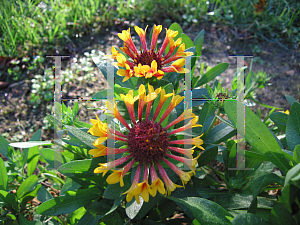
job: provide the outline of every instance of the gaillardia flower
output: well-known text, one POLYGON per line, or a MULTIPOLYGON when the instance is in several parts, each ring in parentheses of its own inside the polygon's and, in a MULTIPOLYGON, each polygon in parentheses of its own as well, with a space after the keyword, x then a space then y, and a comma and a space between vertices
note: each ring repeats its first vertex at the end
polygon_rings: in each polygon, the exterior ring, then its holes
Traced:
POLYGON ((140 85, 137 96, 133 96, 133 91, 131 90, 125 95, 120 95, 125 104, 131 120, 129 124, 119 112, 117 107, 117 103, 106 102, 107 109, 107 113, 112 114, 127 128, 127 132, 122 132, 109 128, 106 123, 101 122, 97 116, 97 120, 91 119, 93 125, 88 132, 95 136, 99 137, 94 143, 95 148, 88 152, 95 157, 104 156, 114 154, 123 154, 122 157, 107 163, 100 163, 98 167, 93 171, 96 173, 102 173, 103 177, 110 169, 113 172, 106 178, 107 184, 114 184, 120 182, 120 186, 124 186, 123 178, 130 170, 133 166, 137 167, 131 187, 122 194, 127 194, 126 199, 129 203, 134 196, 138 204, 140 195, 147 203, 149 200, 149 194, 154 197, 158 192, 162 194, 169 194, 178 187, 183 187, 176 184, 170 179, 164 167, 169 167, 179 176, 182 181, 183 185, 188 182, 195 171, 195 167, 199 156, 194 158, 192 155, 195 147, 202 148, 203 141, 200 139, 201 135, 197 137, 193 138, 178 140, 171 140, 171 136, 188 129, 201 126, 197 123, 198 117, 187 109, 177 118, 164 127, 161 124, 170 114, 173 109, 185 98, 174 93, 166 94, 164 89, 159 88, 155 90, 149 83, 148 86, 148 94, 146 94, 146 90, 144 85, 140 85), (112 149, 101 144, 108 139, 114 139, 124 143, 125 148, 116 148, 112 149), (173 163, 177 161, 185 164, 192 170, 188 172, 184 172, 173 163), (190 121, 183 126, 171 131, 168 129, 186 119, 190 121), (157 107, 153 110, 152 103, 160 94, 160 98, 157 107), (165 111, 162 112, 163 105, 169 97, 171 100, 165 111), (189 149, 184 149, 177 145, 189 144, 194 147, 189 149), (137 119, 134 110, 134 104, 138 100, 137 119), (142 180, 139 179, 142 172, 142 180), (149 182, 151 176, 151 185, 149 182), (118 169, 119 166, 123 167, 118 169))
POLYGON ((165 72, 170 72, 185 73, 185 68, 183 68, 185 61, 184 57, 193 55, 193 52, 185 52, 185 44, 180 42, 183 40, 179 38, 174 42, 174 38, 178 35, 178 31, 173 31, 169 29, 166 29, 166 36, 161 47, 156 49, 157 40, 159 34, 162 30, 162 25, 157 26, 154 24, 150 49, 147 48, 146 39, 147 26, 145 30, 135 26, 135 30, 140 38, 142 47, 138 51, 132 40, 130 33, 130 27, 127 31, 125 30, 118 34, 119 38, 124 41, 124 47, 119 49, 121 49, 123 53, 121 53, 113 47, 111 48, 112 53, 111 57, 117 61, 116 65, 124 68, 117 71, 118 76, 124 76, 123 82, 134 76, 148 78, 155 77, 160 80, 163 77, 165 72), (164 53, 169 43, 169 49, 167 53, 164 53), (126 58, 124 54, 128 56, 126 58))

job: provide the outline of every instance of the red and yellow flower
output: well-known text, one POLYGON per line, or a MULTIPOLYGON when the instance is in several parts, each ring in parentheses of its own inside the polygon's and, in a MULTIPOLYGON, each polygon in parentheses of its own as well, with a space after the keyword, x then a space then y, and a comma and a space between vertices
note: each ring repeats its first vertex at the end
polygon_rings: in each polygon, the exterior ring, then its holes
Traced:
POLYGON ((166 94, 164 89, 159 88, 155 90, 149 83, 148 86, 148 94, 144 85, 140 85, 137 96, 134 96, 131 90, 125 95, 120 95, 125 104, 131 121, 127 122, 119 112, 117 107, 117 103, 112 104, 107 101, 107 113, 112 114, 127 128, 127 132, 122 133, 116 130, 109 128, 106 123, 101 122, 97 116, 97 120, 91 119, 93 127, 89 129, 90 134, 99 137, 94 143, 95 148, 88 152, 95 157, 105 156, 111 154, 123 154, 122 157, 107 163, 100 163, 98 167, 93 172, 100 173, 104 176, 109 170, 113 172, 106 178, 107 184, 114 184, 120 182, 120 186, 124 186, 123 178, 133 167, 137 166, 134 178, 130 188, 125 192, 127 201, 131 201, 134 196, 138 204, 141 196, 145 202, 149 202, 149 195, 155 196, 158 192, 162 194, 169 194, 177 188, 182 187, 188 182, 195 171, 198 157, 193 158, 194 147, 202 148, 203 141, 200 139, 201 135, 197 137, 193 138, 178 140, 170 140, 172 136, 184 130, 200 126, 197 122, 199 117, 190 112, 192 111, 187 109, 176 119, 164 127, 161 125, 171 112, 184 98, 174 93, 166 94), (101 144, 108 139, 114 139, 124 143, 128 147, 119 149, 111 149, 101 144), (173 170, 179 177, 182 181, 183 186, 174 183, 169 177, 164 166, 173 170), (175 161, 185 163, 191 170, 186 172, 178 168, 174 163, 175 161), (184 120, 190 120, 185 125, 174 130, 170 131, 168 129, 184 120), (152 103, 160 94, 160 99, 158 105, 154 111, 152 103), (166 100, 172 97, 169 105, 165 111, 161 112, 166 100), (134 110, 134 104, 138 99, 138 112, 137 119, 134 110), (194 146, 190 149, 185 149, 175 145, 183 145, 188 144, 194 146), (122 168, 116 169, 119 165, 122 168), (143 178, 140 180, 141 173, 143 178))
POLYGON ((184 57, 193 55, 193 52, 185 52, 185 44, 180 42, 183 40, 179 37, 175 42, 174 38, 178 35, 177 31, 166 29, 166 36, 161 47, 157 50, 156 48, 158 36, 162 30, 162 25, 155 26, 154 24, 150 49, 147 48, 146 37, 147 26, 145 30, 135 26, 135 30, 140 38, 142 46, 139 53, 133 42, 130 32, 130 27, 128 30, 124 30, 118 34, 119 38, 124 41, 124 47, 119 49, 121 49, 123 53, 121 53, 113 47, 111 48, 112 53, 111 57, 119 62, 115 64, 125 69, 119 69, 117 73, 120 76, 124 76, 123 82, 134 76, 137 77, 141 77, 150 78, 155 77, 160 80, 166 72, 170 72, 185 73, 186 69, 184 68, 185 62, 184 57), (168 53, 164 54, 168 43, 170 47, 168 53), (128 59, 126 58, 124 54, 128 55, 128 59), (174 51, 178 48, 178 51, 174 51))

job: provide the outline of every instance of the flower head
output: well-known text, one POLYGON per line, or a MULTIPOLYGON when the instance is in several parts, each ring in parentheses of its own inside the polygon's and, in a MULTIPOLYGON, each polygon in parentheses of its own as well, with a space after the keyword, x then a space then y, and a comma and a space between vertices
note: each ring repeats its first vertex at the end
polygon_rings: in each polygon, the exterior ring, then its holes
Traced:
POLYGON ((156 48, 158 36, 162 30, 162 25, 157 26, 154 24, 150 49, 147 48, 146 37, 147 26, 145 30, 144 30, 135 25, 135 30, 140 38, 142 47, 139 53, 131 38, 130 29, 124 30, 118 34, 119 38, 124 41, 124 47, 119 49, 121 49, 123 53, 121 53, 112 46, 112 54, 110 57, 118 61, 116 65, 125 68, 123 69, 119 69, 117 73, 120 76, 125 76, 123 82, 134 76, 137 77, 141 77, 150 78, 155 77, 160 80, 163 77, 165 72, 171 72, 184 73, 187 71, 184 69, 185 61, 184 57, 193 55, 193 52, 185 52, 185 44, 180 42, 183 40, 179 37, 175 42, 174 38, 178 35, 178 31, 174 31, 166 28, 166 36, 162 45, 157 51, 156 48), (169 43, 170 45, 169 51, 164 56, 164 53, 169 43), (128 60, 124 55, 125 53, 129 58, 128 60), (178 51, 174 51, 178 48, 178 51))
POLYGON ((136 164, 137 167, 131 187, 125 192, 127 201, 131 201, 134 196, 138 204, 141 197, 145 202, 149 201, 150 196, 155 196, 158 192, 161 194, 169 194, 177 188, 182 187, 171 180, 163 166, 170 168, 178 175, 184 185, 188 182, 195 171, 198 157, 193 158, 194 147, 202 148, 203 141, 198 137, 180 140, 170 140, 173 135, 186 129, 202 126, 198 124, 198 116, 196 116, 188 110, 185 110, 183 114, 164 127, 162 126, 162 122, 167 118, 171 111, 182 101, 184 97, 170 93, 166 94, 165 90, 160 88, 155 90, 152 86, 148 84, 148 93, 144 85, 140 85, 137 97, 130 91, 125 95, 120 95, 126 106, 130 117, 130 122, 125 120, 118 111, 117 104, 107 103, 108 113, 113 114, 128 130, 122 133, 119 131, 110 129, 106 124, 98 120, 91 120, 93 127, 88 131, 92 134, 99 137, 94 143, 95 148, 88 152, 96 157, 112 154, 123 154, 123 156, 113 161, 106 163, 100 163, 100 166, 93 171, 96 173, 100 173, 104 176, 109 171, 113 171, 106 179, 107 183, 112 184, 120 182, 120 186, 124 186, 123 178, 136 164), (113 138, 124 143, 128 147, 119 149, 110 149, 102 144, 108 138, 113 138), (167 129, 186 119, 190 120, 186 125, 171 131, 167 129), (187 172, 180 169, 176 166, 176 162, 181 162, 187 165, 191 170, 187 172), (161 94, 155 112, 152 109, 152 102, 161 94), (172 96, 171 102, 164 112, 162 112, 163 106, 166 100, 172 96), (184 149, 177 145, 190 144, 195 146, 189 149, 184 149), (138 107, 138 116, 134 111, 135 101, 138 107), (157 123, 156 119, 161 113, 162 117, 157 123), (188 111, 190 115, 187 117, 183 117, 188 111), (143 179, 139 180, 142 174, 143 179), (122 168, 114 168, 120 166, 122 168))

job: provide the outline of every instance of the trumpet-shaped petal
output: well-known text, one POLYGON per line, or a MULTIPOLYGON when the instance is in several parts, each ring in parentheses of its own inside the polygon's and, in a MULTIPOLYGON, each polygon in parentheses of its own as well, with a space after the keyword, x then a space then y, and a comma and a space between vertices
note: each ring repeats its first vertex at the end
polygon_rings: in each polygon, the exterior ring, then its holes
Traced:
POLYGON ((138 195, 134 195, 133 195, 132 191, 136 188, 138 183, 139 183, 140 174, 141 170, 141 164, 139 164, 136 171, 131 187, 125 192, 121 194, 127 194, 126 199, 127 202, 130 202, 132 200, 133 196, 135 196, 135 198, 138 204, 139 204, 139 199, 138 195))
POLYGON ((126 65, 128 65, 127 62, 126 57, 122 54, 120 53, 116 55, 116 57, 117 63, 114 65, 126 68, 126 65))
POLYGON ((168 107, 161 118, 159 122, 159 124, 161 124, 171 112, 184 98, 184 96, 176 95, 175 94, 174 90, 173 92, 173 96, 169 106, 168 107))
POLYGON ((104 137, 108 136, 107 135, 107 125, 106 123, 102 123, 99 119, 97 115, 96 116, 97 120, 92 119, 90 120, 93 125, 88 131, 90 133, 95 136, 104 137))
POLYGON ((93 145, 97 148, 95 149, 88 150, 90 151, 88 153, 91 155, 93 155, 93 159, 94 158, 106 155, 106 146, 105 146, 101 144, 96 144, 94 141, 93 145))
POLYGON ((126 65, 125 63, 125 68, 127 69, 123 70, 125 69, 120 69, 117 71, 117 75, 122 76, 124 76, 124 78, 122 82, 126 81, 131 77, 133 76, 133 72, 127 63, 126 65))
POLYGON ((154 59, 151 64, 151 67, 147 72, 145 77, 148 78, 150 78, 154 76, 158 78, 159 79, 161 79, 163 76, 164 74, 165 73, 160 70, 157 70, 157 63, 154 59))
POLYGON ((192 171, 196 170, 195 169, 196 163, 197 165, 197 160, 200 156, 200 153, 196 158, 190 159, 189 159, 182 157, 177 156, 169 154, 167 154, 165 155, 171 158, 181 162, 189 166, 192 171))
POLYGON ((130 129, 130 128, 128 124, 124 118, 122 117, 117 108, 117 104, 116 102, 114 107, 111 102, 107 101, 106 102, 106 106, 108 110, 108 111, 113 112, 113 114, 129 131, 130 129))
POLYGON ((174 130, 168 134, 170 135, 180 132, 181 132, 188 129, 196 127, 202 127, 202 125, 198 124, 197 125, 198 119, 200 117, 196 116, 192 119, 192 120, 188 122, 189 123, 185 125, 175 130, 174 130))
POLYGON ((162 55, 170 41, 170 39, 172 39, 176 37, 178 33, 178 31, 173 31, 169 29, 166 29, 166 36, 163 43, 161 48, 159 52, 159 55, 162 55))
POLYGON ((118 54, 119 56, 119 51, 115 49, 116 48, 112 46, 111 50, 112 54, 111 58, 116 59, 117 59, 118 54))
POLYGON ((131 89, 126 95, 120 94, 121 97, 126 105, 127 108, 130 116, 132 120, 132 121, 135 125, 136 122, 135 119, 134 106, 134 102, 138 99, 133 97, 133 92, 131 89))
POLYGON ((159 103, 156 110, 154 115, 153 117, 153 121, 155 121, 164 103, 167 99, 168 98, 173 95, 171 94, 173 93, 165 94, 165 90, 163 89, 161 89, 161 93, 159 94, 161 94, 159 103))
POLYGON ((133 189, 132 189, 131 193, 133 196, 137 196, 141 195, 141 196, 145 202, 148 202, 149 200, 149 194, 153 194, 149 184, 148 183, 148 168, 147 164, 145 164, 144 169, 143 182, 137 184, 135 188, 133 189))
POLYGON ((143 67, 140 63, 138 66, 134 67, 135 76, 140 77, 145 77, 147 72, 151 71, 150 70, 150 67, 147 65, 143 65, 143 67))
POLYGON ((174 120, 164 128, 167 129, 168 129, 174 125, 186 119, 189 119, 195 117, 195 116, 194 112, 193 114, 190 108, 189 110, 188 106, 184 111, 179 117, 174 120))
POLYGON ((114 172, 108 176, 106 180, 107 183, 110 184, 114 184, 120 182, 120 186, 123 187, 124 185, 124 183, 123 178, 132 167, 135 161, 133 160, 121 169, 117 170, 111 170, 114 172))
POLYGON ((159 33, 162 31, 162 25, 157 25, 159 26, 154 25, 153 30, 151 45, 151 49, 154 50, 155 48, 159 33))
POLYGON ((164 58, 166 59, 170 57, 173 53, 176 48, 181 44, 182 39, 180 38, 178 38, 175 42, 171 37, 170 42, 170 47, 169 51, 165 57, 164 58))
POLYGON ((152 196, 155 197, 158 190, 161 194, 165 194, 166 192, 164 187, 164 183, 162 181, 157 175, 154 165, 151 165, 150 169, 151 175, 151 180, 152 184, 151 182, 152 196))
POLYGON ((135 28, 135 30, 139 36, 142 44, 142 46, 145 52, 146 51, 147 51, 146 39, 145 38, 146 31, 148 26, 146 27, 145 31, 137 26, 133 27, 135 28))
POLYGON ((154 91, 153 85, 152 87, 149 83, 148 85, 148 93, 149 93, 147 97, 147 103, 146 116, 145 120, 147 121, 148 120, 151 109, 152 103, 153 101, 161 91, 161 88, 159 88, 154 91))
POLYGON ((114 161, 113 161, 106 163, 99 163, 100 167, 97 167, 94 171, 94 173, 103 173, 102 177, 103 176, 108 172, 108 171, 117 166, 122 164, 127 161, 130 157, 130 155, 123 157, 114 161))
POLYGON ((135 58, 135 54, 129 49, 128 45, 124 42, 124 47, 121 47, 120 49, 131 58, 134 59, 135 58))
POLYGON ((177 188, 175 187, 184 187, 179 185, 178 185, 172 182, 172 181, 168 176, 166 172, 163 168, 158 162, 157 165, 157 166, 162 177, 166 186, 168 195, 170 195, 172 191, 173 191, 177 188))
POLYGON ((178 51, 176 53, 177 56, 181 56, 188 57, 186 56, 191 56, 194 54, 191 52, 184 52, 185 50, 185 45, 183 42, 179 47, 178 51))
POLYGON ((180 59, 179 59, 171 64, 172 65, 161 70, 164 72, 170 72, 185 73, 186 71, 186 69, 182 67, 185 65, 185 60, 186 59, 182 58, 180 59))
POLYGON ((127 31, 123 30, 122 33, 120 33, 118 34, 119 38, 125 42, 133 52, 137 54, 137 50, 132 40, 130 33, 130 29, 129 27, 127 31))
POLYGON ((186 149, 175 147, 169 146, 168 149, 182 154, 186 156, 191 159, 192 157, 193 152, 194 154, 194 150, 193 149, 197 146, 194 146, 194 147, 190 149, 186 149))
POLYGON ((185 172, 180 169, 172 163, 164 158, 163 159, 163 160, 177 175, 181 178, 183 185, 187 183, 190 180, 193 173, 193 171, 185 172))
POLYGON ((109 148, 101 144, 100 145, 96 145, 95 142, 93 143, 96 148, 97 146, 97 149, 93 149, 89 150, 88 154, 93 155, 93 158, 99 157, 101 156, 117 154, 123 153, 128 151, 128 149, 124 148, 126 149, 115 149, 109 148))

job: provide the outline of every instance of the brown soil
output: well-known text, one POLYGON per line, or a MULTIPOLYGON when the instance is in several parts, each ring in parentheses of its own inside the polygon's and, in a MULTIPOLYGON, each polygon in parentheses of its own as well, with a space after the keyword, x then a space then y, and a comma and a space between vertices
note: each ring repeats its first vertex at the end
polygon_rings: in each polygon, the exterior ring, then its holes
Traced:
MULTIPOLYGON (((300 101, 300 59, 299 50, 287 50, 276 44, 260 42, 245 35, 242 40, 238 33, 226 27, 212 27, 206 25, 203 27, 195 27, 184 29, 184 32, 190 36, 192 40, 197 36, 198 32, 204 28, 206 30, 202 54, 202 61, 206 64, 212 67, 222 62, 229 62, 229 68, 218 78, 222 84, 230 89, 232 79, 236 69, 236 59, 228 57, 231 55, 253 55, 255 61, 252 68, 254 72, 261 70, 271 75, 271 80, 269 81, 272 85, 259 90, 257 93, 257 100, 265 104, 284 108, 284 110, 289 109, 290 107, 284 96, 288 94, 300 101)), ((53 105, 52 101, 48 102, 44 101, 37 109, 29 104, 31 83, 29 79, 16 84, 12 84, 7 88, 0 90, 0 134, 4 135, 10 142, 19 141, 27 141, 35 131, 43 126, 43 119, 50 111, 46 106, 53 105)), ((78 60, 83 57, 83 53, 95 49, 100 50, 108 54, 112 45, 118 46, 122 46, 122 41, 120 41, 117 35, 120 30, 99 34, 95 34, 87 36, 74 40, 74 44, 66 46, 58 55, 63 55, 67 53, 71 54, 71 58, 62 66, 62 70, 70 68, 75 58, 78 60)), ((75 79, 68 82, 63 86, 63 97, 70 98, 85 97, 89 97, 93 94, 105 88, 105 82, 100 72, 95 72, 94 75, 83 80, 81 75, 84 75, 84 72, 77 74, 75 79)), ((93 111, 81 107, 79 120, 87 122, 93 115, 93 111)), ((42 138, 44 140, 53 138, 53 130, 44 130, 42 138)), ((94 102, 81 102, 80 106, 85 105, 94 108, 100 105, 94 102)), ((269 109, 262 107, 263 114, 266 115, 269 109)), ((161 33, 160 38, 165 36, 161 33)), ((51 61, 47 62, 53 65, 51 61)), ((136 39, 138 43, 138 37, 136 39)))

